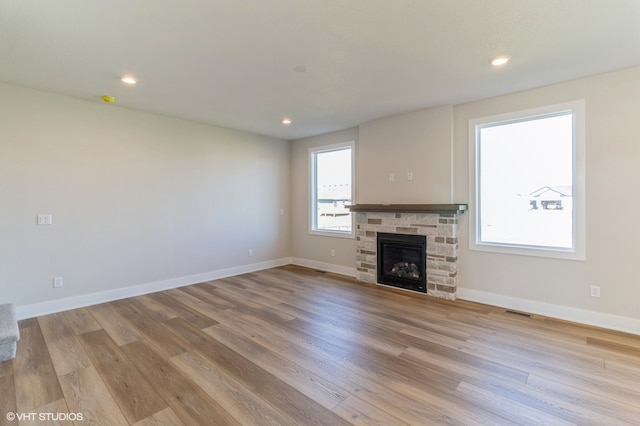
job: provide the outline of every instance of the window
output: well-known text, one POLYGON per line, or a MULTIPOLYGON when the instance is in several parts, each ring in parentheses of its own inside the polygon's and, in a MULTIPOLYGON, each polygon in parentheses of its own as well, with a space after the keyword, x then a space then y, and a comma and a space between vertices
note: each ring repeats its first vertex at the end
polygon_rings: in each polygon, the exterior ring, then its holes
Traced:
POLYGON ((347 206, 352 204, 353 196, 354 148, 354 142, 350 142, 317 148, 310 148, 311 200, 311 233, 349 237, 353 237, 353 217, 347 206))
POLYGON ((470 200, 472 217, 470 221, 470 249, 581 260, 585 259, 584 231, 584 101, 578 101, 560 105, 470 121, 470 200))

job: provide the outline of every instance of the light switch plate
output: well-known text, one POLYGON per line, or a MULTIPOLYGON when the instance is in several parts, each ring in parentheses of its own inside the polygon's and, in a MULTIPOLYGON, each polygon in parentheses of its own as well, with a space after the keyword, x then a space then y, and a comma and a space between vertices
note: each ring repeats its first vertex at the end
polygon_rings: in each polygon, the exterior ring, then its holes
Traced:
POLYGON ((52 215, 50 214, 42 214, 37 216, 37 224, 40 225, 51 225, 52 223, 52 215))
POLYGON ((54 288, 58 288, 63 287, 64 282, 63 281, 63 277, 54 277, 53 280, 53 286, 54 288))

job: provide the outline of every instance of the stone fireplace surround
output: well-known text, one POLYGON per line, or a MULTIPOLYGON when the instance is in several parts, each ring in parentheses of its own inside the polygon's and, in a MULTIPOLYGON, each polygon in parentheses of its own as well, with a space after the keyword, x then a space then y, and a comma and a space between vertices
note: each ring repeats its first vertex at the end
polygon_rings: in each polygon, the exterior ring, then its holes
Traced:
POLYGON ((458 215, 466 211, 467 206, 463 204, 455 204, 373 205, 350 205, 350 210, 355 213, 357 248, 356 258, 357 266, 357 279, 362 282, 377 283, 377 232, 424 235, 427 239, 426 268, 427 294, 431 296, 455 301, 457 289, 458 240, 457 233, 458 215))

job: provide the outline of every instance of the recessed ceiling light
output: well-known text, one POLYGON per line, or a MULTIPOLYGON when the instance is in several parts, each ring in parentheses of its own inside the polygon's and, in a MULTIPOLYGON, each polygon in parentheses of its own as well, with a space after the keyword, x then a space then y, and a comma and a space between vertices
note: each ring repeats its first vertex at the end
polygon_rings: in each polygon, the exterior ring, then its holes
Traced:
POLYGON ((137 82, 137 80, 134 75, 128 74, 121 76, 121 81, 124 83, 131 85, 136 84, 137 82))
POLYGON ((491 58, 490 61, 491 65, 496 66, 500 66, 506 64, 512 58, 508 55, 502 55, 491 58))
POLYGON ((288 126, 292 124, 293 122, 291 118, 283 118, 281 121, 281 122, 283 125, 288 126))

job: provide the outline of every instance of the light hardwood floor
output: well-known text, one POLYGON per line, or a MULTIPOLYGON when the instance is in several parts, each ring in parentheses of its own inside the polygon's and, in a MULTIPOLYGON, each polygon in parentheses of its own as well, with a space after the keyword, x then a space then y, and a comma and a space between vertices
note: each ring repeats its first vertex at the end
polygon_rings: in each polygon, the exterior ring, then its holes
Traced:
POLYGON ((6 419, 6 413, 80 413, 84 420, 75 424, 120 425, 238 425, 445 424, 570 424, 587 425, 640 424, 640 337, 535 316, 527 317, 493 307, 460 301, 447 302, 412 293, 366 285, 339 276, 288 266, 21 321, 17 358, 0 364, 0 424, 16 425, 6 419))

